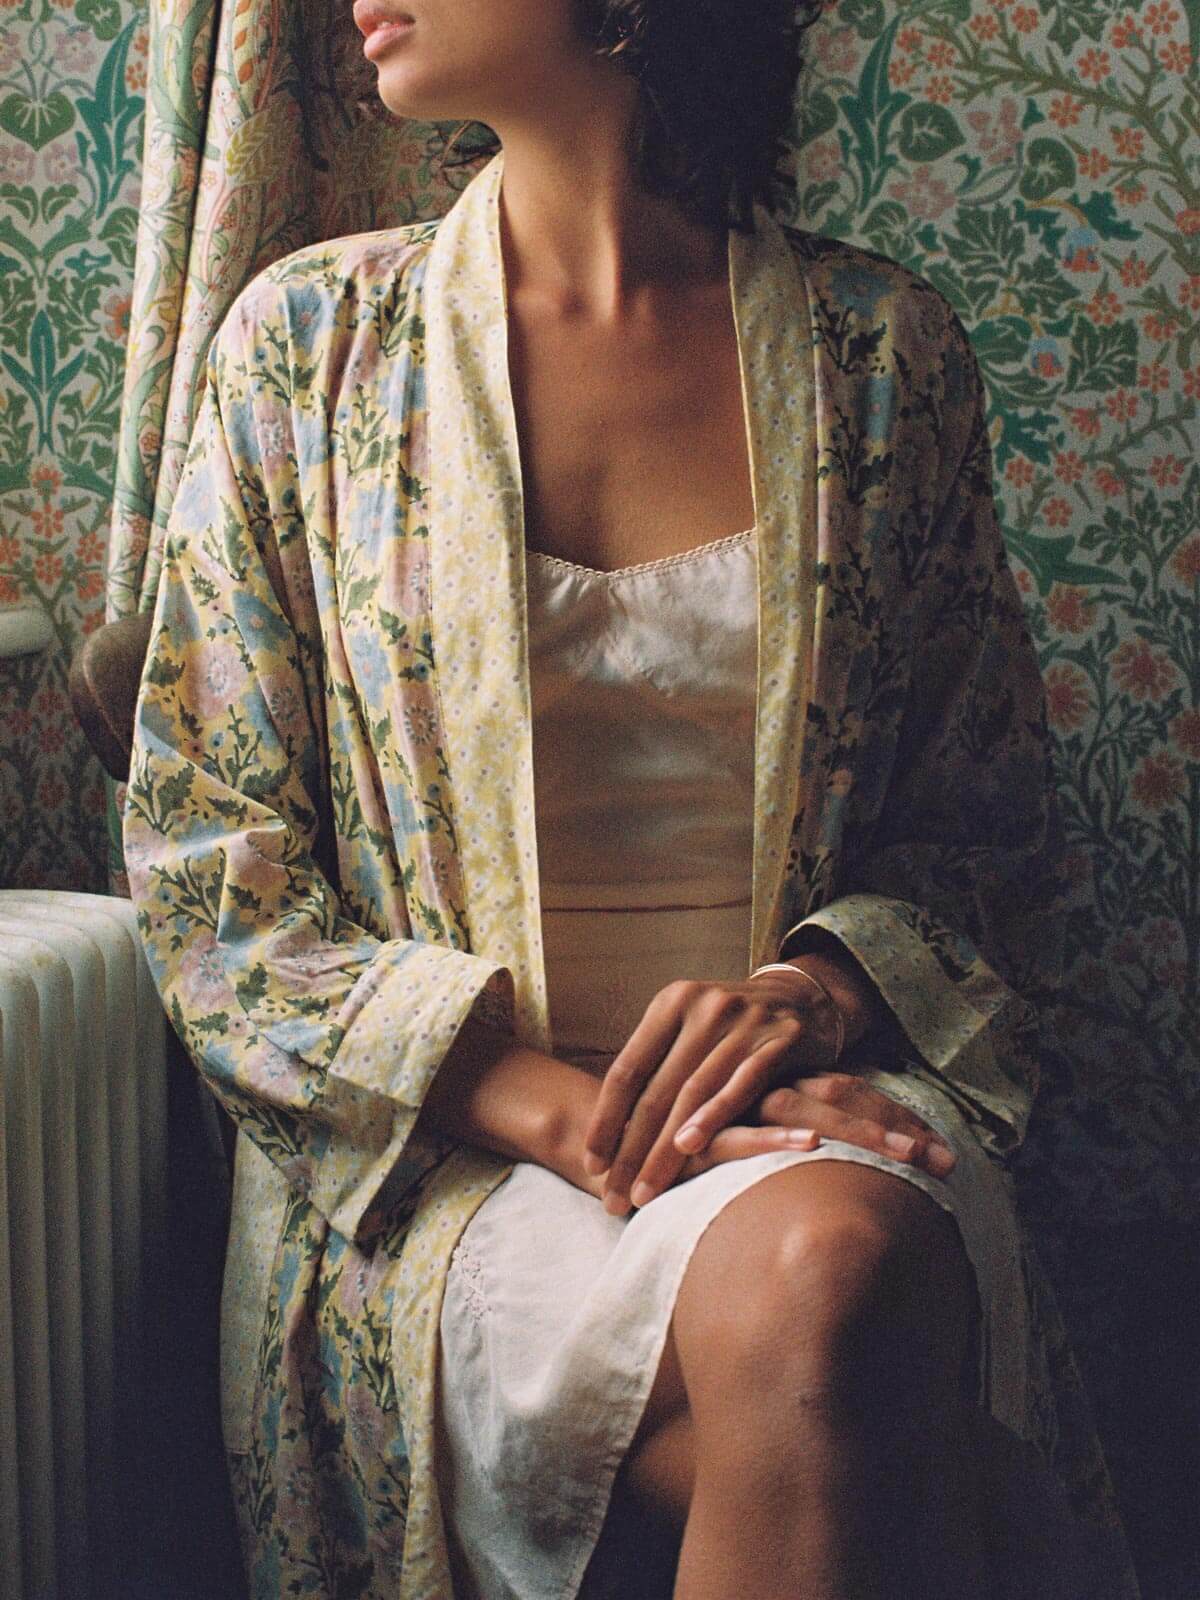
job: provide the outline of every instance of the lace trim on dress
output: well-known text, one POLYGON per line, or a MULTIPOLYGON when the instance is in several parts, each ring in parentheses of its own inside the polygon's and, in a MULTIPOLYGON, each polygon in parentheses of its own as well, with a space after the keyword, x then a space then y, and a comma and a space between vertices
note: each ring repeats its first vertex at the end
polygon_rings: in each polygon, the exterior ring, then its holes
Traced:
POLYGON ((753 527, 738 533, 729 535, 677 554, 609 570, 597 569, 526 546, 526 554, 547 564, 604 580, 617 579, 671 569, 688 564, 714 553, 737 546, 755 534, 757 528, 753 527))
POLYGON ((452 1253, 451 1264, 456 1273, 458 1289, 465 1307, 475 1321, 480 1324, 484 1323, 490 1315, 491 1310, 484 1286, 482 1264, 479 1259, 471 1250, 465 1233, 452 1253))

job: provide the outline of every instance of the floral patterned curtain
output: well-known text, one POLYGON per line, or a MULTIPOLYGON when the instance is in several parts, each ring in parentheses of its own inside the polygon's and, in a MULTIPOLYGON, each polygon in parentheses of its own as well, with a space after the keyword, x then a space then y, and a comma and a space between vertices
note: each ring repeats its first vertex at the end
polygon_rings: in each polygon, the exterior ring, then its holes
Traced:
POLYGON ((446 130, 391 118, 374 94, 375 71, 364 59, 348 0, 151 0, 143 182, 113 505, 108 586, 108 616, 130 615, 152 606, 160 567, 163 536, 202 390, 207 348, 229 305, 247 281, 266 264, 310 241, 410 222, 445 210, 474 168, 439 169, 446 130))

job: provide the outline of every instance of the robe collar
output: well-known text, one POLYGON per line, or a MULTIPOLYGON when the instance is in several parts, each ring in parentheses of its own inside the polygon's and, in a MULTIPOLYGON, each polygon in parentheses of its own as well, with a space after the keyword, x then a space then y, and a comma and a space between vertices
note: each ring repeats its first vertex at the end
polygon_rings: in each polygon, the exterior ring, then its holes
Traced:
MULTIPOLYGON (((551 1048, 542 947, 534 805, 522 480, 508 357, 507 296, 500 233, 501 152, 476 176, 438 226, 428 263, 424 297, 430 455, 428 506, 433 647, 472 949, 508 967, 514 979, 518 1036, 543 1049, 551 1048)), ((784 927, 789 837, 798 808, 803 736, 811 683, 817 515, 813 340, 806 286, 794 253, 770 212, 756 205, 754 235, 730 230, 728 258, 757 531, 759 644, 755 746, 755 805, 752 928, 748 964, 771 960, 784 927)))

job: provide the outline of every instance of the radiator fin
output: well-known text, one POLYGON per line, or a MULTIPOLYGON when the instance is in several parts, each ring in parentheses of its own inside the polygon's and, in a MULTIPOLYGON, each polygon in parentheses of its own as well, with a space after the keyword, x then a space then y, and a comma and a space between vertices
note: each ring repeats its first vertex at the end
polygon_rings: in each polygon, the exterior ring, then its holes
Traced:
POLYGON ((0 891, 0 1066, 4 1113, 0 1139, 0 1550, 0 1600, 85 1600, 93 1557, 118 1523, 119 1441, 134 1439, 137 1407, 143 1275, 160 1247, 165 1206, 165 1018, 139 942, 131 903, 111 897, 50 891, 0 891))

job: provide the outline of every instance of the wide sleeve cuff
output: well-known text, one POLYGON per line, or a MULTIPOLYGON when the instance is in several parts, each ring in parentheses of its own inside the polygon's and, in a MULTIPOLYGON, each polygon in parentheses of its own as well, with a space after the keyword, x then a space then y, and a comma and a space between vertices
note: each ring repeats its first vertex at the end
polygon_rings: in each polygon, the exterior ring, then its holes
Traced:
POLYGON ((1024 1138, 1036 1083, 1035 1015, 1032 1008, 981 959, 970 942, 931 923, 917 907, 889 897, 864 893, 845 896, 824 906, 787 931, 780 944, 780 954, 789 958, 805 953, 806 935, 818 930, 833 937, 859 962, 920 1060, 916 1067, 944 1089, 975 1128, 982 1143, 995 1154, 1009 1154, 1024 1138))
POLYGON ((399 940, 384 946, 347 998, 338 1022, 345 1032, 330 1064, 322 1092, 322 1111, 334 1134, 316 1169, 311 1199, 336 1229, 350 1237, 363 1237, 454 1148, 454 1141, 431 1132, 412 1133, 423 1103, 435 1075, 469 1016, 508 1031, 513 1013, 512 981, 508 970, 484 958, 438 945, 399 940))

